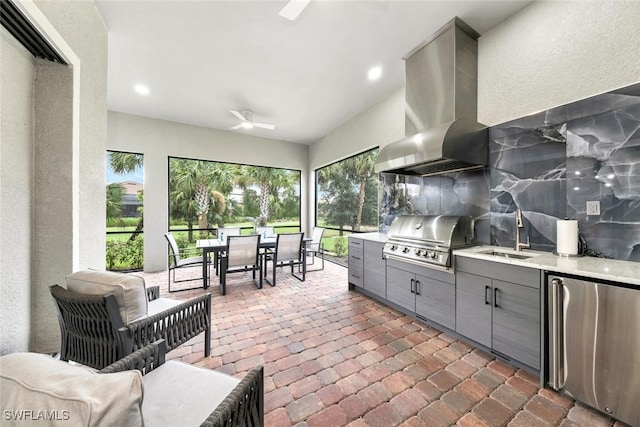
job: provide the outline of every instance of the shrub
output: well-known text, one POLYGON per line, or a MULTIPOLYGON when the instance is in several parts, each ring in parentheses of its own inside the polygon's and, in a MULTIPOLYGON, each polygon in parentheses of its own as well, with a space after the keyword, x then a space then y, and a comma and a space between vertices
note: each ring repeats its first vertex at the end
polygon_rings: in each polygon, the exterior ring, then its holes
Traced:
POLYGON ((344 236, 339 236, 334 239, 334 250, 335 252, 338 257, 346 255, 347 251, 347 238, 344 236))
POLYGON ((116 271, 141 269, 143 266, 143 237, 139 235, 135 239, 131 240, 117 241, 119 240, 108 240, 106 246, 106 264, 107 270, 114 270, 116 271))

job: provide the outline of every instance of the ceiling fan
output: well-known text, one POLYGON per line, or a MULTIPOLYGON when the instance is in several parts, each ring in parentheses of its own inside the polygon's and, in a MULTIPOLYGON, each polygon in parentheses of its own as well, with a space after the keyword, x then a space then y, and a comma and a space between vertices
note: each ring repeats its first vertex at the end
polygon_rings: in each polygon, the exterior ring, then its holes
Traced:
POLYGON ((275 125, 271 124, 255 122, 253 119, 253 112, 245 110, 241 112, 234 110, 228 110, 236 117, 241 120, 241 123, 235 126, 231 127, 231 129, 250 129, 254 127, 267 129, 271 130, 275 129, 275 125))
POLYGON ((280 10, 279 15, 282 17, 292 21, 296 20, 300 14, 306 7, 311 0, 291 0, 280 10))

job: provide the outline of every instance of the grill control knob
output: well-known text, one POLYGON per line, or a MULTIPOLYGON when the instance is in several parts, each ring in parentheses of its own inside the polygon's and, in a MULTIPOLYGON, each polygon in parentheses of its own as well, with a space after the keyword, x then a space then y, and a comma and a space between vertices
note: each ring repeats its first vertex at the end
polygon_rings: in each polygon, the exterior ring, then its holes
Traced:
POLYGON ((415 253, 417 256, 421 256, 422 254, 422 250, 418 249, 417 250, 416 248, 415 253))
POLYGON ((435 258, 437 257, 437 253, 436 252, 432 252, 429 254, 431 258, 435 258))
POLYGON ((408 247, 404 247, 406 248, 403 248, 402 252, 404 253, 408 253, 409 252, 409 248, 408 247))

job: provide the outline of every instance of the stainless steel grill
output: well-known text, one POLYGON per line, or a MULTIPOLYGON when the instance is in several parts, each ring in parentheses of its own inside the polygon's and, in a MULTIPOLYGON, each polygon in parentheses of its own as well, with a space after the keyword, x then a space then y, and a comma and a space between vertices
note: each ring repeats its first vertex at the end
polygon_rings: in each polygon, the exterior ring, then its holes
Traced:
POLYGON ((447 269, 451 269, 451 253, 452 249, 470 246, 475 244, 474 226, 474 220, 468 216, 449 216, 403 215, 397 217, 390 226, 383 252, 387 258, 400 260, 426 266, 430 266, 447 269))

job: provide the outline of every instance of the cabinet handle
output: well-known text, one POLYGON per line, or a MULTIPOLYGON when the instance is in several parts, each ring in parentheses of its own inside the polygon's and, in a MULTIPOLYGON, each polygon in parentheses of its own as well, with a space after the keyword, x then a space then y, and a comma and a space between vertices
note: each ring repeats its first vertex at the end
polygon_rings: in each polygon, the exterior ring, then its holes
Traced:
POLYGON ((490 290, 490 286, 485 286, 485 305, 490 305, 490 301, 488 299, 488 294, 490 290))
POLYGON ((417 280, 415 281, 416 285, 416 295, 420 295, 420 281, 417 280))
POLYGON ((360 260, 360 257, 352 256, 352 258, 359 260, 360 260))
POLYGON ((498 302, 498 294, 499 290, 498 288, 494 288, 494 307, 499 307, 498 302))
POLYGON ((415 293, 414 288, 415 280, 413 279, 411 279, 410 286, 410 291, 411 293, 415 293))

